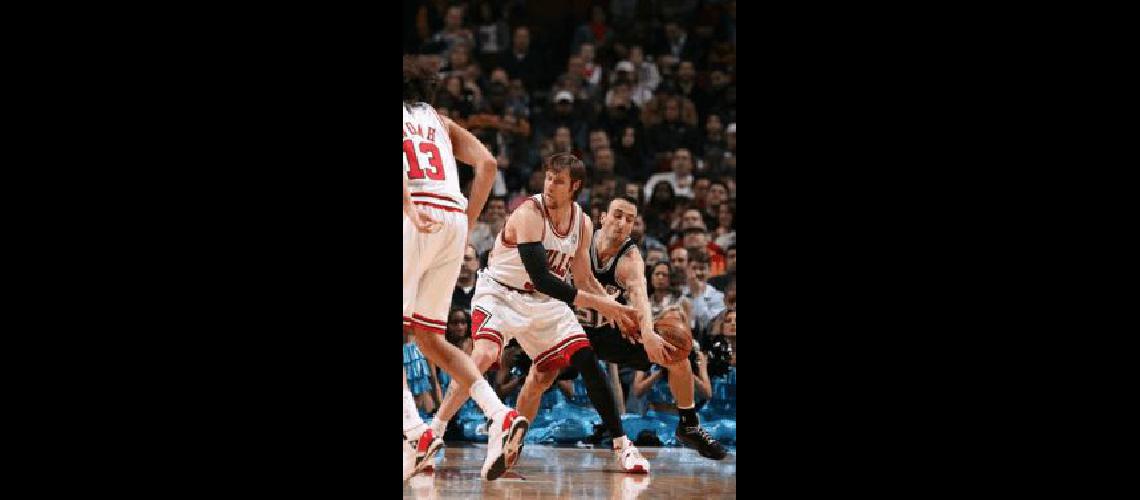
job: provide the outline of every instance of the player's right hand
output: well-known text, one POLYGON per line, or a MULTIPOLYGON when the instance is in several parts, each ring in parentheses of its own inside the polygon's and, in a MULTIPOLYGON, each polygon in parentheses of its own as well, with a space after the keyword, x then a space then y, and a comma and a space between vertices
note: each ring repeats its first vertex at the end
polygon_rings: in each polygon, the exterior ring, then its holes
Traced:
POLYGON ((651 362, 662 366, 666 364, 666 355, 678 349, 667 342, 658 334, 654 331, 650 331, 648 334, 642 335, 642 343, 644 346, 648 357, 651 362))
POLYGON ((429 214, 421 211, 413 206, 405 212, 417 230, 422 233, 432 233, 436 231, 441 227, 441 223, 432 218, 429 214))

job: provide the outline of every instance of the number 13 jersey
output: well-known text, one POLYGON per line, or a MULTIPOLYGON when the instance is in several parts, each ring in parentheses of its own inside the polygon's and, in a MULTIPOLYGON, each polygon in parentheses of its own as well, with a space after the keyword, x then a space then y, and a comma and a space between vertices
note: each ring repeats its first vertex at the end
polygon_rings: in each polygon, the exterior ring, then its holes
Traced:
POLYGON ((426 103, 418 103, 412 106, 403 105, 403 166, 408 178, 408 186, 412 199, 416 204, 433 206, 453 211, 466 211, 467 201, 460 189, 458 173, 452 143, 447 129, 434 109, 426 103))

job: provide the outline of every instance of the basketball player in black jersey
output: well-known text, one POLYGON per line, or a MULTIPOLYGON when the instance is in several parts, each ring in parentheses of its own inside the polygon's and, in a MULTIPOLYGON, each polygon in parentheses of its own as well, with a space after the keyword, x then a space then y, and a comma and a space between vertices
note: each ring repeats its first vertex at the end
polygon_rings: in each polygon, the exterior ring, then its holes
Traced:
MULTIPOLYGON (((599 315, 596 311, 587 309, 578 310, 579 319, 599 359, 648 372, 652 363, 660 365, 668 369, 668 382, 681 418, 675 433, 679 441, 697 450, 700 455, 716 460, 724 458, 727 453, 723 446, 709 435, 700 425, 695 406, 693 374, 689 359, 683 358, 672 363, 665 362, 666 351, 672 352, 675 348, 667 343, 653 329, 653 319, 648 298, 643 260, 635 243, 629 237, 637 216, 638 206, 633 198, 623 196, 611 200, 605 213, 601 215, 602 227, 593 236, 589 254, 594 275, 609 295, 620 290, 619 303, 630 305, 640 312, 640 332, 633 332, 628 339, 612 319, 599 315)), ((529 377, 520 392, 517 406, 521 411, 531 406, 522 400, 541 396, 549 387, 528 387, 532 382, 529 377)), ((525 415, 532 420, 535 416, 525 415)))

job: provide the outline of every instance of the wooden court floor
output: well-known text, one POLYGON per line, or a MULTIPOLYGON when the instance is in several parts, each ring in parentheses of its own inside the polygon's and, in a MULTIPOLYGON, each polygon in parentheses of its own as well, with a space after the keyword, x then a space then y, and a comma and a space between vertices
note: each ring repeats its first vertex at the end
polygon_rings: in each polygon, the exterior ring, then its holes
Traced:
POLYGON ((620 500, 668 498, 698 498, 706 500, 736 497, 736 450, 720 461, 713 461, 699 456, 694 449, 639 447, 650 463, 652 472, 648 476, 623 473, 617 470, 612 450, 565 448, 527 444, 518 465, 493 483, 481 480, 478 475, 486 452, 486 445, 457 443, 447 445, 433 472, 419 474, 404 483, 403 498, 426 499, 492 498, 497 499, 559 499, 598 498, 620 500))

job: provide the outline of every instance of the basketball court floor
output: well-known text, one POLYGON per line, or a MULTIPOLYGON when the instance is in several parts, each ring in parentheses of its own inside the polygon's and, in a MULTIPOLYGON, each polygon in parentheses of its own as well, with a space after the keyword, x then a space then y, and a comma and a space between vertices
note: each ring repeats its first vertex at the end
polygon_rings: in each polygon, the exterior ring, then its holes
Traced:
POLYGON ((546 499, 597 498, 619 500, 669 498, 698 498, 704 500, 736 498, 736 451, 732 450, 724 460, 714 461, 699 456, 696 451, 688 448, 638 447, 650 463, 652 472, 648 475, 627 474, 617 470, 613 450, 568 448, 537 445, 527 445, 518 464, 501 478, 491 482, 480 480, 479 473, 486 451, 486 444, 451 443, 447 445, 433 472, 418 474, 404 483, 403 497, 409 499, 461 499, 480 498, 503 499, 546 499))

